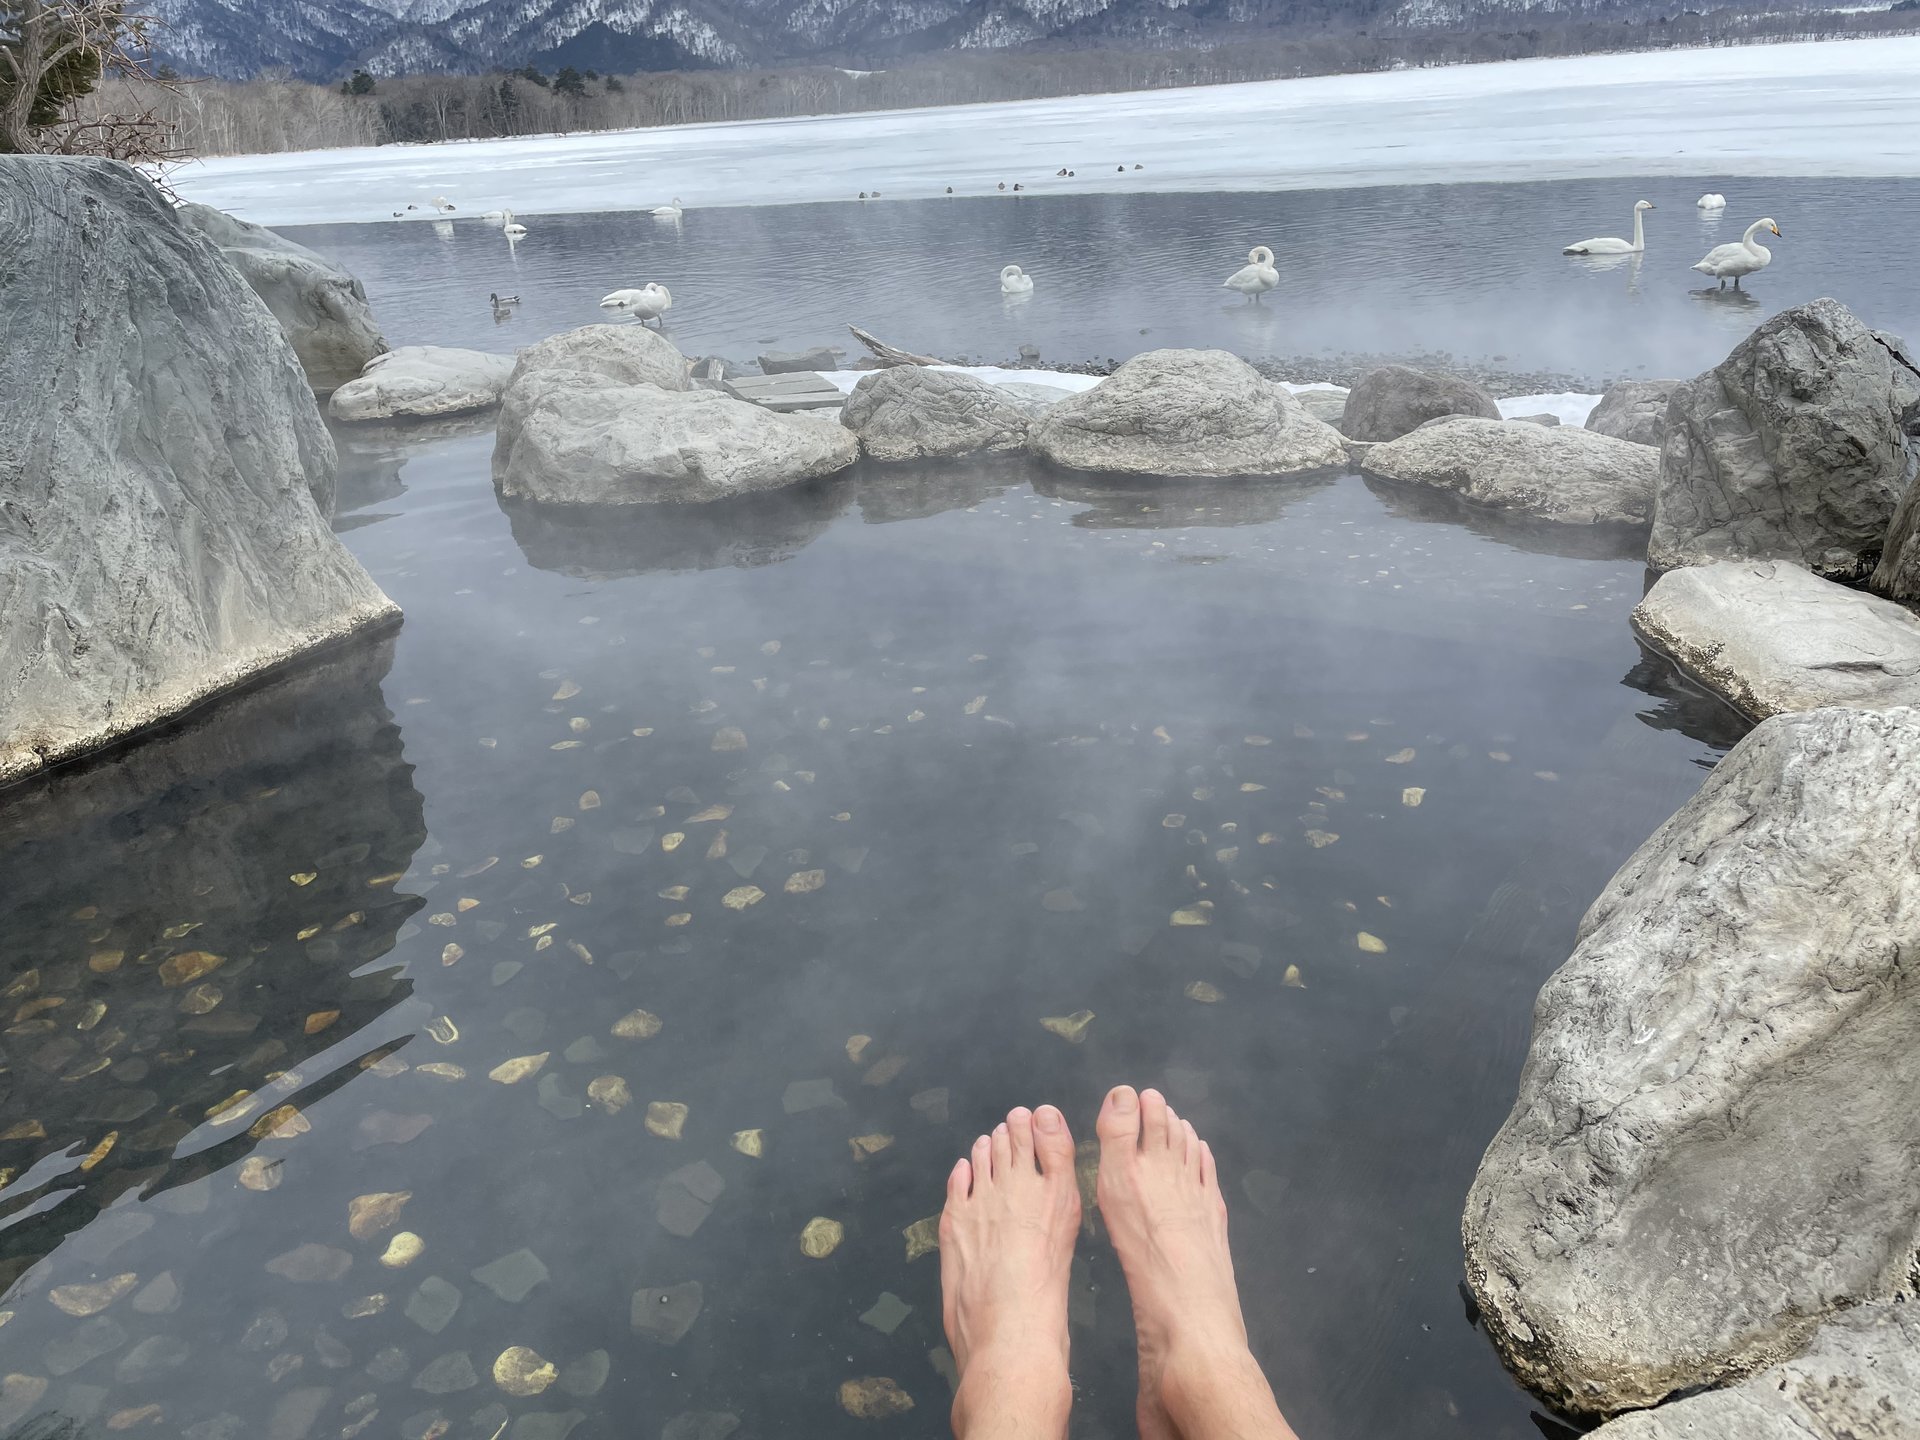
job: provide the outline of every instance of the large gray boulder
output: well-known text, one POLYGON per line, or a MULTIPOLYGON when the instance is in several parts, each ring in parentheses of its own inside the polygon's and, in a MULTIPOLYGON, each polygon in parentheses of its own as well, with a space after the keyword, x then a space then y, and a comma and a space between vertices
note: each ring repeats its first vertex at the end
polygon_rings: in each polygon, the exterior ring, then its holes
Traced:
POLYGON ((1732 1386, 1626 1415, 1590 1432, 1594 1440, 1840 1440, 1911 1440, 1920 1412, 1920 1303, 1871 1303, 1840 1314, 1820 1327, 1806 1351, 1732 1386))
POLYGON ((1632 613, 1632 626, 1644 641, 1739 710, 1754 718, 1833 705, 1873 708, 1920 704, 1920 618, 1900 605, 1821 578, 1785 561, 1742 561, 1687 568, 1663 575, 1632 613))
POLYGON ((1618 382, 1608 387, 1586 421, 1586 428, 1614 438, 1657 447, 1663 445, 1667 408, 1672 394, 1684 381, 1663 379, 1618 382))
POLYGON ((371 359, 362 375, 334 390, 327 409, 336 420, 355 422, 395 419, 422 419, 473 413, 497 405, 515 368, 515 357, 470 350, 429 346, 405 346, 371 359))
POLYGON ((1865 575, 1868 557, 1881 552, 1908 467, 1897 425, 1899 388, 1890 351, 1839 301, 1821 299, 1783 311, 1759 327, 1716 368, 1676 388, 1670 400, 1648 561, 1658 570, 1742 558, 1790 560, 1828 578, 1853 579, 1865 575))
POLYGON ((841 423, 858 435, 862 449, 872 458, 891 461, 956 457, 1024 448, 1027 437, 1029 409, 974 375, 919 366, 896 366, 862 377, 841 411, 841 423))
POLYGON ((1871 579, 1873 587, 1883 593, 1905 601, 1920 600, 1920 396, 1905 406, 1899 423, 1907 453, 1907 464, 1902 498, 1890 523, 1880 562, 1871 579))
POLYGON ((560 505, 620 505, 710 502, 772 490, 845 469, 856 461, 860 449, 852 433, 833 420, 806 413, 782 414, 709 390, 665 390, 651 384, 622 384, 583 370, 542 369, 515 379, 502 402, 493 457, 495 486, 502 496, 560 505))
POLYGON ((1210 477, 1287 474, 1345 464, 1346 449, 1337 430, 1309 416, 1291 396, 1268 382, 1247 363, 1223 351, 1164 349, 1145 353, 1123 363, 1103 383, 1060 402, 1032 424, 1029 441, 1035 452, 1068 469, 1131 475, 1210 477))
POLYGON ((1367 447, 1361 466, 1368 472, 1389 479, 1449 490, 1467 499, 1559 523, 1645 525, 1651 519, 1658 451, 1579 428, 1455 416, 1431 422, 1397 439, 1367 447))
POLYGON ((1496 420, 1502 418, 1496 401, 1484 388, 1458 376, 1390 364, 1367 372, 1350 388, 1340 427, 1348 437, 1363 441, 1391 441, 1412 431, 1429 420, 1456 415, 1496 420))
POLYGON ((336 455, 298 362, 275 318, 213 245, 187 226, 136 171, 111 161, 0 156, 0 267, 8 296, 0 311, 0 781, 12 780, 132 735, 309 651, 397 617, 398 611, 329 529, 336 455))
POLYGON ((650 385, 675 392, 691 389, 690 362, 667 338, 641 325, 594 324, 557 334, 520 351, 509 384, 545 369, 584 372, 621 385, 650 385))
POLYGON ((339 265, 265 227, 242 221, 209 206, 189 202, 178 209, 180 219, 210 239, 266 304, 281 325, 305 371, 314 393, 323 396, 360 375, 368 362, 386 350, 360 282, 339 265))
POLYGON ((1490 1336, 1527 1386, 1571 1411, 1601 1415, 1653 1404, 1681 1389, 1726 1383, 1800 1352, 1820 1322, 1852 1306, 1909 1292, 1920 1229, 1920 1001, 1911 970, 1920 938, 1920 708, 1881 711, 1829 708, 1764 721, 1721 761, 1699 793, 1625 863, 1584 918, 1573 956, 1542 986, 1516 1105, 1484 1155, 1462 1218, 1468 1278, 1490 1336))

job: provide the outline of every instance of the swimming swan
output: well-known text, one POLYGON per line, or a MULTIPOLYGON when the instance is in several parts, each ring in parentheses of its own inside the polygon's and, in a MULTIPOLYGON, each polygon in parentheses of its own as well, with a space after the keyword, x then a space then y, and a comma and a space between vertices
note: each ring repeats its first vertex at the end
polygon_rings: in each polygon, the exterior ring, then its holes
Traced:
POLYGON ((1586 240, 1566 247, 1562 252, 1566 255, 1599 255, 1640 253, 1644 251, 1643 214, 1656 208, 1650 201, 1639 200, 1634 207, 1633 238, 1631 242, 1615 237, 1603 237, 1586 240))
POLYGON ((645 287, 616 290, 604 296, 599 303, 602 308, 631 310, 643 320, 656 319, 672 305, 672 298, 666 287, 650 281, 645 287))
POLYGON ((674 197, 671 204, 652 208, 648 213, 658 218, 677 219, 681 217, 683 213, 680 197, 674 197))
POLYGON ((1725 209, 1727 202, 1725 196, 1716 192, 1710 192, 1702 195, 1696 203, 1697 208, 1704 210, 1714 210, 1725 209))
POLYGON ((1754 238, 1764 228, 1778 238, 1781 233, 1772 218, 1762 218, 1747 228, 1740 242, 1721 245, 1712 250, 1690 268, 1721 281, 1722 288, 1728 276, 1732 278, 1737 289, 1741 277, 1763 270, 1772 260, 1772 253, 1754 238))
POLYGON ((1222 288, 1231 288, 1257 302, 1261 295, 1276 288, 1280 280, 1274 264, 1274 254, 1268 247, 1258 246, 1249 252, 1248 264, 1224 280, 1222 288))
POLYGON ((1032 294, 1034 286, 1032 277, 1024 273, 1018 265, 1009 264, 1000 271, 1000 286, 1003 294, 1012 295, 1032 294))
POLYGON ((509 221, 502 226, 503 233, 507 236, 517 238, 528 233, 527 227, 514 221, 509 221))

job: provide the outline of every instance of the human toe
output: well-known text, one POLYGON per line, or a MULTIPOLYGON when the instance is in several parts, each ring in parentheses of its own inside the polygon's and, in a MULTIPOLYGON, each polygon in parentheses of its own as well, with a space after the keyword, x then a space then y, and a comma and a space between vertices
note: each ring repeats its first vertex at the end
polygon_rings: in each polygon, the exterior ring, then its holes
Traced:
POLYGON ((1033 1136, 1037 1160, 1042 1173, 1049 1176, 1060 1174, 1072 1177, 1075 1159, 1075 1147, 1067 1121, 1059 1109, 1049 1104, 1040 1106, 1034 1113, 1033 1136))
POLYGON ((1096 1132, 1103 1145, 1103 1154, 1117 1147, 1130 1145, 1136 1147, 1139 1143, 1141 1118, 1140 1097, 1131 1086, 1121 1085, 1110 1090, 1104 1101, 1096 1123, 1096 1132))
POLYGON ((1009 1112, 1005 1126, 1009 1136, 1011 1164, 1016 1172, 1031 1172, 1034 1168, 1035 1141, 1033 1127, 1033 1112, 1023 1106, 1016 1107, 1009 1112))
POLYGON ((1170 1109, 1162 1093, 1150 1088, 1140 1094, 1141 1134, 1143 1148, 1149 1151, 1164 1150, 1169 1147, 1172 1128, 1170 1109))

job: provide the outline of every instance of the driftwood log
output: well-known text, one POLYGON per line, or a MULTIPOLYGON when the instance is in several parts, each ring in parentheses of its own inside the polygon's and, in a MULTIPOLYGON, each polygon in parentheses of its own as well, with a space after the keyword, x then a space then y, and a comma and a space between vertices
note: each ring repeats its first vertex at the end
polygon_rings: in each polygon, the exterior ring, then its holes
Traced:
POLYGON ((873 355, 881 366, 937 366, 946 363, 935 358, 904 351, 879 339, 865 330, 850 324, 849 330, 873 355))

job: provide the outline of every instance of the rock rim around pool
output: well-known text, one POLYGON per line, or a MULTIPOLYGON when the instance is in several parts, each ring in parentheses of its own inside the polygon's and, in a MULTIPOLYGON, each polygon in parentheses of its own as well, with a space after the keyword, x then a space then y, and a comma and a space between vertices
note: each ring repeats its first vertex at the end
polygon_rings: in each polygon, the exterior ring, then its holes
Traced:
POLYGON ((404 346, 374 357, 359 376, 337 388, 329 399, 328 412, 336 421, 355 422, 401 419, 425 419, 468 414, 497 406, 515 369, 516 357, 465 349, 431 346, 404 346))
POLYGON ((1897 508, 1884 543, 1882 557, 1871 582, 1876 591, 1904 601, 1920 600, 1920 396, 1916 396, 1903 410, 1899 426, 1907 452, 1907 467, 1902 500, 1897 508))
POLYGON ((1789 562, 1742 561, 1676 570, 1663 575, 1631 614, 1635 633, 1686 673, 1753 719, 1836 704, 1875 709, 1920 704, 1920 618, 1896 603, 1820 578, 1789 562))
POLYGON ((1920 1305, 1911 1303, 1866 1303, 1823 1324, 1805 1351, 1738 1384, 1624 1416, 1590 1433, 1598 1440, 1809 1440, 1813 1437, 1846 1437, 1850 1440, 1905 1440, 1920 1409, 1920 1305))
POLYGON ((548 505, 603 506, 710 503, 778 489, 845 470, 858 459, 856 437, 835 420, 809 414, 778 414, 709 390, 665 390, 651 384, 624 384, 584 370, 543 368, 516 378, 503 399, 493 456, 493 474, 499 495, 548 505))
POLYGON ((1496 401, 1485 389, 1463 377, 1401 365, 1383 365, 1364 374, 1349 390, 1339 426, 1348 438, 1368 442, 1393 441, 1431 420, 1455 415, 1494 420, 1502 418, 1496 401))
POLYGON ((0 311, 0 485, 10 516, 0 543, 0 782, 14 780, 133 736, 299 657, 396 620, 399 612, 330 530, 336 454, 299 363, 279 323, 230 263, 129 166, 98 160, 0 156, 0 267, 13 298, 0 311))
POLYGON ((1732 559, 1789 560, 1827 578, 1861 579, 1882 549, 1906 480, 1907 462, 1898 419, 1910 396, 1911 373, 1897 364, 1891 348, 1835 299, 1820 299, 1781 312, 1757 328, 1717 367, 1675 389, 1669 403, 1648 561, 1656 570, 1732 559))
POLYGON ((1469 1282, 1487 1329, 1510 1366, 1528 1386, 1573 1413, 1607 1416, 1698 1387, 1726 1384, 1802 1352, 1817 1326, 1852 1307, 1909 1293, 1920 1210, 1920 994, 1909 973, 1920 920, 1920 708, 1881 711, 1831 708, 1767 719, 1728 754, 1697 795, 1630 857, 1583 919, 1575 952, 1541 989, 1516 1105, 1481 1160, 1461 1224, 1469 1282))
POLYGON ((1065 399, 1034 420, 1029 431, 1032 451, 1055 465, 1071 470, 1180 478, 1213 478, 1287 475, 1345 465, 1346 447, 1338 431, 1309 415, 1291 396, 1265 380, 1252 366, 1225 351, 1166 349, 1147 352, 1121 364, 1101 384, 1065 399))
POLYGON ((266 304, 283 329, 303 367, 315 394, 324 396, 359 376, 369 361, 387 350, 359 281, 341 266, 265 227, 243 221, 209 206, 189 202, 176 211, 181 221, 210 239, 266 304))
POLYGON ((856 384, 840 413, 841 423, 858 437, 862 451, 873 459, 887 461, 952 458, 1025 449, 1031 410, 984 380, 956 371, 920 366, 895 366, 866 375, 856 384))
POLYGON ((1369 475, 1446 490, 1469 500, 1560 524, 1646 526, 1651 520, 1659 453, 1653 449, 1579 428, 1456 416, 1432 421, 1400 438, 1366 447, 1359 463, 1369 475))

